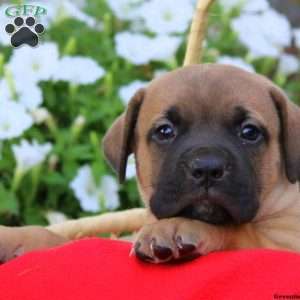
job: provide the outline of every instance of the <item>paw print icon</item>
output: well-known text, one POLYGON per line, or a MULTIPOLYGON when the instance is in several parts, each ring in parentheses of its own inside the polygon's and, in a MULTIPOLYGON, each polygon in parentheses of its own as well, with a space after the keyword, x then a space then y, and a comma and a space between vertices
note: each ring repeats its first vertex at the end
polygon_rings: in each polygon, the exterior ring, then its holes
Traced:
POLYGON ((45 29, 43 25, 39 23, 37 24, 36 25, 36 20, 32 17, 27 17, 26 20, 24 18, 20 17, 16 17, 14 20, 14 24, 11 23, 6 25, 5 30, 7 33, 11 35, 11 45, 16 48, 24 44, 26 44, 32 47, 34 47, 38 45, 39 39, 39 35, 43 33, 45 29))

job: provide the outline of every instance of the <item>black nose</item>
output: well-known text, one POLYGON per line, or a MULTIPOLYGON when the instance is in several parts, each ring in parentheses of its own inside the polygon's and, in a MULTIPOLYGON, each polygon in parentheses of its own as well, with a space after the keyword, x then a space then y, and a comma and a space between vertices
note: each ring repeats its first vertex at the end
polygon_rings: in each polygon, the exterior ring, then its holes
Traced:
POLYGON ((228 172, 229 168, 229 164, 225 154, 221 151, 214 149, 199 149, 196 151, 191 152, 185 159, 185 164, 188 175, 196 181, 200 183, 202 182, 211 183, 222 180, 228 172))

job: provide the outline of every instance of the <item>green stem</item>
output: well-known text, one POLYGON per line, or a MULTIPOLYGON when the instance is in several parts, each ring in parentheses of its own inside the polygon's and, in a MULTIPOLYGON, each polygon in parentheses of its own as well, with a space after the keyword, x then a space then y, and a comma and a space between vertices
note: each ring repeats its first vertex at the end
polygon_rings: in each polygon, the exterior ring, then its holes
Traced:
POLYGON ((167 64, 170 69, 175 69, 179 67, 177 66, 179 66, 175 56, 174 57, 170 59, 167 63, 167 64))
POLYGON ((77 140, 81 133, 85 125, 85 118, 82 116, 78 116, 73 123, 71 129, 71 142, 73 143, 77 140))
POLYGON ((107 98, 110 98, 112 96, 113 92, 113 74, 111 72, 107 72, 107 73, 104 80, 105 90, 105 94, 107 98))
POLYGON ((68 100, 70 112, 70 116, 73 118, 76 114, 78 108, 76 106, 76 94, 77 96, 79 86, 76 84, 74 84, 70 83, 68 89, 68 93, 69 95, 68 100))
POLYGON ((17 101, 18 99, 18 94, 16 88, 15 83, 12 72, 6 67, 4 67, 4 77, 7 82, 10 94, 13 100, 17 101))
POLYGON ((112 17, 110 13, 105 13, 103 17, 104 29, 103 31, 107 37, 111 37, 109 36, 111 35, 113 31, 112 24, 112 17))
POLYGON ((55 139, 57 139, 58 133, 58 131, 56 123, 52 115, 50 115, 46 120, 46 124, 49 130, 55 139))
POLYGON ((262 74, 267 76, 267 74, 268 76, 273 68, 274 68, 275 62, 273 58, 266 58, 263 60, 262 67, 262 74))
POLYGON ((93 130, 90 134, 90 142, 92 146, 94 154, 94 161, 99 164, 101 165, 101 158, 99 149, 100 141, 98 136, 96 132, 94 131, 93 130))
POLYGON ((69 95, 71 99, 74 99, 78 91, 78 85, 76 84, 71 84, 73 83, 69 84, 69 95))
POLYGON ((274 82, 279 86, 281 86, 281 87, 285 85, 287 81, 287 76, 284 75, 277 71, 273 78, 274 82))
POLYGON ((15 170, 13 178, 11 187, 11 191, 15 193, 18 189, 24 176, 24 172, 17 167, 15 170))
POLYGON ((76 53, 77 45, 77 41, 75 37, 70 37, 67 42, 62 52, 63 52, 64 55, 72 55, 76 53))
POLYGON ((4 54, 0 53, 0 76, 1 78, 4 74, 4 65, 5 59, 4 54))
POLYGON ((36 196, 40 179, 41 167, 41 165, 37 165, 39 166, 34 167, 31 173, 31 177, 32 187, 31 192, 26 201, 27 207, 31 207, 30 206, 34 200, 36 196))

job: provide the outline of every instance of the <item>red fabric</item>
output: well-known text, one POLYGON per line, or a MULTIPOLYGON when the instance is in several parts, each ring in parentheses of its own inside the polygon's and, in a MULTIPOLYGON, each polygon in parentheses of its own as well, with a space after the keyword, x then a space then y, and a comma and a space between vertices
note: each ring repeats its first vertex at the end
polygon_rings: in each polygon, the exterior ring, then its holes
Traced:
POLYGON ((0 267, 0 300, 53 300, 61 299, 68 300, 111 299, 148 300, 227 299, 231 300, 252 299, 276 299, 276 296, 287 295, 300 296, 300 254, 267 250, 250 250, 214 253, 187 263, 170 265, 153 265, 140 262, 134 257, 129 257, 130 243, 97 239, 87 239, 58 248, 26 255, 0 267))

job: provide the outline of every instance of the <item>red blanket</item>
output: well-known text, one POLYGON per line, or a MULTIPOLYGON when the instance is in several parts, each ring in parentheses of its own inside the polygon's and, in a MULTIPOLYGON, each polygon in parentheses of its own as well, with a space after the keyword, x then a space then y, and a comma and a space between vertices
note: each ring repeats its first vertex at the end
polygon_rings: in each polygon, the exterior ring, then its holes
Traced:
POLYGON ((96 239, 89 239, 69 244, 63 247, 29 254, 4 265, 0 266, 0 300, 56 300, 60 299, 69 300, 110 299, 149 300, 224 299, 234 300, 249 299, 300 299, 300 254, 267 250, 250 250, 214 253, 187 263, 168 265, 153 265, 140 262, 134 257, 129 257, 130 244, 125 242, 96 239))

